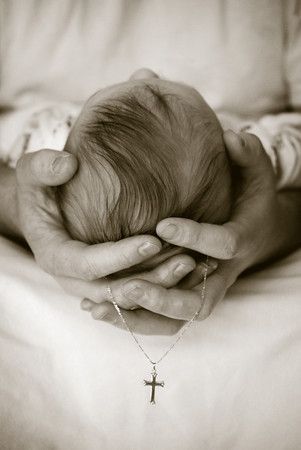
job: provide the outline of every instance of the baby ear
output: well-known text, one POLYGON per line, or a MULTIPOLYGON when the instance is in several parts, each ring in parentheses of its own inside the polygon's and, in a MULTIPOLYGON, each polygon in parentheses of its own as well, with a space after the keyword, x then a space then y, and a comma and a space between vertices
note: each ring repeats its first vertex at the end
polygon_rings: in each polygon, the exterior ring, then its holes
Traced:
POLYGON ((150 69, 146 68, 141 68, 132 73, 134 74, 132 74, 129 79, 130 80, 135 80, 153 78, 159 78, 159 75, 150 69))

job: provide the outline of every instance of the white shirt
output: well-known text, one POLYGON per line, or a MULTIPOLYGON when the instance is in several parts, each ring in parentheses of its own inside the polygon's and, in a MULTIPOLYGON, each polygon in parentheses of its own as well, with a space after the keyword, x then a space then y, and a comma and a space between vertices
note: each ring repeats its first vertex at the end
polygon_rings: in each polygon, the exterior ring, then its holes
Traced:
MULTIPOLYGON (((2 55, 0 105, 12 106, 21 110, 48 100, 55 101, 82 102, 101 87, 124 80, 138 67, 148 67, 169 79, 182 81, 197 88, 214 110, 223 117, 231 115, 237 127, 251 123, 269 153, 276 151, 281 153, 283 179, 279 185, 301 186, 301 137, 300 133, 301 115, 296 113, 301 107, 301 19, 300 2, 296 0, 241 0, 236 2, 228 0, 145 0, 129 2, 125 0, 103 0, 91 1, 72 0, 44 2, 37 0, 17 1, 1 2, 2 17, 2 55), (288 110, 294 110, 295 114, 287 114, 288 110), (278 114, 284 113, 283 122, 278 114), (268 120, 262 118, 268 114, 268 120)), ((1 146, 3 156, 15 138, 5 116, 3 121, 1 146)))

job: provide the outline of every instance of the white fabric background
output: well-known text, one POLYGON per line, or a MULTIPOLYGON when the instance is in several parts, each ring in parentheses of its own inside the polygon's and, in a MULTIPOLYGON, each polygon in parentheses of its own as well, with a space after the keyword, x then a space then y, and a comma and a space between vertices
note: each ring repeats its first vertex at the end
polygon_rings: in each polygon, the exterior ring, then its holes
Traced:
MULTIPOLYGON (((0 314, 1 320, 0 343, 0 423, 1 449, 109 450, 113 449, 136 450, 169 449, 188 450, 264 450, 268 448, 279 450, 296 450, 300 448, 301 391, 300 386, 301 354, 300 342, 301 336, 300 296, 301 286, 301 250, 262 272, 239 281, 209 319, 193 327, 160 366, 158 379, 165 381, 165 388, 158 388, 156 406, 149 405, 150 389, 143 386, 143 378, 149 379, 151 369, 132 341, 128 334, 93 320, 79 309, 79 300, 65 295, 52 279, 38 268, 31 256, 3 238, 0 242, 0 314)), ((144 345, 154 357, 161 355, 172 338, 143 338, 144 345)))
MULTIPOLYGON (((33 109, 54 101, 82 102, 101 87, 127 79, 133 71, 141 67, 149 67, 164 77, 190 84, 197 88, 214 110, 220 114, 230 113, 243 119, 256 119, 264 114, 281 112, 289 106, 301 107, 301 69, 300 56, 301 40, 300 25, 301 15, 295 13, 295 1, 265 0, 256 1, 214 0, 209 1, 157 0, 132 1, 118 0, 26 0, 4 0, 0 5, 2 14, 1 33, 1 72, 0 105, 18 108, 18 116, 20 124, 33 109)), ((7 130, 7 115, 1 129, 1 151, 4 155, 15 136, 7 130)))
MULTIPOLYGON (((149 406, 149 389, 143 386, 142 380, 149 375, 149 368, 128 335, 91 319, 79 310, 79 300, 65 295, 51 278, 37 267, 31 256, 11 242, 1 239, 0 248, 0 449, 138 450, 142 449, 209 450, 297 450, 301 447, 300 329, 301 255, 300 251, 262 272, 239 281, 209 319, 193 328, 161 366, 158 377, 165 380, 166 387, 158 390, 158 406, 149 406)), ((290 104, 297 107, 301 104, 299 48, 294 29, 299 18, 295 13, 295 2, 274 0, 248 1, 128 1, 13 0, 2 2, 1 76, 0 103, 17 109, 1 117, 1 156, 5 157, 23 122, 33 110, 50 101, 83 101, 98 88, 123 80, 135 69, 146 65, 167 78, 180 80, 196 86, 214 109, 220 113, 229 112, 244 119, 284 110, 290 104)), ((154 355, 160 355, 170 339, 157 337, 143 340, 154 355)))

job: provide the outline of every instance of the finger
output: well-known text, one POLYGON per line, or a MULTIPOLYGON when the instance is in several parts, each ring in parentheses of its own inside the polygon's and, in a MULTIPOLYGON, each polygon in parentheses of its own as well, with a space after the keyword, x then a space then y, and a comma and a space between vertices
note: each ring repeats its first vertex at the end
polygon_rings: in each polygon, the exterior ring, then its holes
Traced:
POLYGON ((57 207, 54 193, 48 189, 31 188, 22 190, 18 200, 26 202, 26 208, 22 209, 20 213, 21 220, 25 224, 24 231, 25 236, 31 247, 38 263, 44 270, 55 276, 62 276, 73 277, 88 280, 94 280, 115 272, 126 269, 143 261, 155 255, 160 251, 162 246, 159 240, 153 236, 136 236, 115 242, 110 242, 102 244, 88 245, 81 242, 72 240, 66 231, 62 223, 60 213, 57 207))
POLYGON ((223 225, 218 225, 202 223, 198 223, 189 219, 179 218, 169 218, 163 220, 158 224, 156 229, 158 236, 170 243, 197 251, 215 258, 222 259, 228 259, 233 257, 236 253, 238 236, 230 223, 223 225))
POLYGON ((57 186, 70 180, 76 172, 78 165, 76 157, 71 154, 66 152, 46 149, 37 152, 25 154, 22 158, 19 159, 17 166, 17 173, 18 183, 37 187, 40 186, 57 186))
POLYGON ((128 79, 133 80, 145 79, 154 78, 159 78, 159 75, 150 69, 146 68, 141 68, 137 70, 130 76, 130 78, 128 79))
POLYGON ((63 275, 69 277, 74 277, 91 281, 128 268, 141 262, 159 252, 161 248, 160 241, 154 237, 141 235, 128 238, 115 242, 109 242, 101 244, 89 245, 76 241, 65 239, 62 243, 62 238, 57 235, 51 242, 47 241, 49 257, 43 256, 44 269, 50 273, 57 276, 63 275))
POLYGON ((248 218, 252 210, 262 216, 275 197, 276 184, 275 177, 271 162, 264 149, 260 141, 255 135, 248 133, 242 133, 236 134, 230 131, 224 132, 224 138, 230 158, 239 169, 239 180, 236 187, 238 195, 235 202, 235 207, 232 214, 232 221, 237 224, 240 223, 245 226, 248 222, 248 218))
POLYGON ((146 281, 136 280, 133 282, 127 283, 124 287, 124 296, 137 303, 140 307, 164 316, 175 319, 188 320, 193 316, 195 312, 199 310, 201 306, 201 300, 198 292, 190 290, 185 291, 180 289, 166 289, 161 286, 150 283, 146 281))
MULTIPOLYGON (((140 309, 139 310, 131 311, 122 310, 122 314, 126 321, 131 331, 136 334, 151 335, 173 335, 177 333, 184 323, 183 321, 174 320, 163 316, 158 315, 146 310, 140 309)), ((125 325, 112 304, 110 303, 101 303, 103 304, 93 306, 91 310, 92 317, 96 320, 102 321, 122 329, 126 329, 125 325)))
POLYGON ((253 135, 249 135, 250 139, 248 137, 247 133, 236 133, 231 130, 226 130, 223 135, 224 141, 229 154, 233 162, 241 167, 248 167, 256 165, 257 158, 261 157, 262 151, 262 146, 259 140, 253 135))
MULTIPOLYGON (((55 195, 51 189, 23 184, 28 188, 20 189, 19 201, 25 203, 27 207, 20 210, 21 221, 25 224, 24 229, 25 236, 36 257, 38 264, 46 271, 55 276, 63 276, 80 278, 86 280, 93 280, 140 263, 158 253, 162 246, 159 240, 153 236, 137 236, 114 242, 110 242, 102 244, 88 245, 81 242, 72 240, 64 228, 56 202, 55 195)), ((23 166, 22 176, 26 179, 26 170, 23 166)))
MULTIPOLYGON (((219 266, 218 270, 207 280, 206 294, 202 305, 199 304, 201 296, 200 292, 203 286, 197 286, 195 293, 196 296, 194 300, 196 306, 200 306, 198 320, 204 320, 209 316, 214 308, 223 298, 228 287, 232 285, 239 273, 236 266, 227 262, 219 266)), ((121 311, 131 329, 134 333, 147 334, 174 334, 183 326, 184 322, 156 314, 143 309, 132 311, 121 311)), ((126 328, 118 315, 114 307, 111 303, 103 303, 100 305, 93 304, 89 310, 93 311, 93 315, 96 320, 101 320, 123 329, 126 328)), ((187 298, 186 296, 187 292, 174 289, 170 289, 169 292, 169 300, 179 294, 179 301, 183 300, 186 302, 187 298)), ((161 297, 164 291, 161 287, 157 292, 153 291, 154 296, 153 303, 161 297)), ((174 309, 175 305, 172 304, 170 308, 174 309)), ((190 314, 195 312, 193 307, 190 314)), ((185 320, 190 320, 190 316, 185 320)))
POLYGON ((248 169, 244 173, 250 178, 259 177, 263 172, 265 176, 269 175, 273 176, 273 170, 271 162, 264 149, 259 139, 253 134, 244 132, 236 133, 231 130, 226 130, 223 135, 225 144, 231 161, 242 169, 248 169))
POLYGON ((19 201, 26 203, 27 207, 22 214, 23 223, 30 224, 25 231, 25 235, 41 267, 53 275, 61 275, 91 280, 107 275, 116 271, 122 270, 139 263, 159 252, 161 248, 159 240, 154 237, 139 236, 114 243, 100 244, 89 246, 80 242, 72 241, 63 226, 53 191, 45 189, 46 185, 53 186, 67 181, 76 172, 77 160, 71 155, 51 150, 42 150, 35 153, 25 155, 18 163, 17 172, 18 182, 23 186, 20 190, 19 201))
MULTIPOLYGON (((204 320, 209 317, 219 302, 221 302, 224 298, 228 288, 233 284, 234 280, 228 278, 224 278, 225 275, 221 275, 220 273, 216 272, 211 277, 207 279, 207 283, 204 298, 202 302, 201 308, 198 315, 196 319, 198 321, 204 320)), ((202 288, 202 283, 194 288, 201 296, 202 288)))
POLYGON ((207 277, 211 275, 217 269, 218 265, 217 261, 212 259, 209 259, 207 263, 203 262, 198 263, 193 271, 187 275, 184 279, 179 282, 178 287, 185 290, 192 289, 202 282, 206 273, 207 277))
POLYGON ((84 298, 81 302, 80 305, 81 309, 85 311, 90 312, 95 305, 99 304, 93 301, 88 298, 84 298))
POLYGON ((102 280, 96 280, 88 281, 77 278, 58 276, 53 277, 64 290, 68 295, 72 295, 81 299, 85 299, 86 297, 94 303, 98 303, 108 300, 108 297, 106 291, 106 282, 102 280))
POLYGON ((67 292, 82 298, 87 297, 95 303, 100 303, 108 300, 108 295, 107 288, 109 283, 115 299, 119 306, 125 309, 131 309, 137 305, 122 296, 122 285, 132 279, 137 278, 160 284, 165 287, 170 287, 175 285, 184 277, 196 267, 195 261, 189 255, 177 255, 162 263, 157 267, 151 271, 138 274, 136 273, 124 278, 109 280, 104 280, 86 281, 74 278, 66 277, 56 277, 57 281, 67 292))
POLYGON ((162 287, 145 281, 139 280, 131 281, 124 286, 125 296, 138 303, 141 307, 158 314, 171 318, 181 320, 190 320, 196 312, 199 312, 199 319, 204 319, 209 315, 218 301, 224 297, 227 285, 227 281, 219 274, 214 274, 207 279, 206 286, 205 295, 203 295, 203 284, 197 286, 194 290, 166 289, 162 287))
POLYGON ((238 135, 231 131, 227 131, 224 136, 226 144, 233 162, 240 166, 241 172, 243 177, 239 186, 240 196, 236 201, 235 208, 233 212, 231 221, 221 226, 219 225, 201 224, 185 219, 175 218, 169 218, 160 222, 157 227, 157 234, 163 239, 170 243, 192 249, 199 252, 221 259, 230 259, 237 255, 240 248, 241 236, 246 225, 246 221, 249 214, 250 209, 255 208, 259 198, 264 190, 268 200, 267 193, 274 195, 275 188, 273 171, 269 159, 265 153, 259 140, 256 136, 246 133, 241 133, 238 135))
POLYGON ((133 309, 139 307, 136 302, 124 296, 123 285, 133 279, 137 279, 137 278, 168 288, 177 285, 180 280, 193 270, 196 266, 195 262, 189 255, 177 255, 162 263, 156 268, 151 271, 140 274, 134 274, 126 279, 110 282, 110 285, 114 298, 118 305, 125 309, 133 309))

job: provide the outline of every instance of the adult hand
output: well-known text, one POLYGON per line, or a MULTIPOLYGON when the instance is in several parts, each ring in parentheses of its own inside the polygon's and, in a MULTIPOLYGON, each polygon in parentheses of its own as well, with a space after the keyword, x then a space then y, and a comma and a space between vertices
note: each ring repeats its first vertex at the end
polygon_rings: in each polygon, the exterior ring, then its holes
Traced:
MULTIPOLYGON (((75 157, 65 152, 59 152, 45 149, 38 152, 24 155, 19 161, 17 167, 18 226, 21 233, 25 238, 33 252, 37 262, 44 270, 53 275, 66 291, 82 298, 87 297, 95 301, 99 301, 101 291, 100 287, 103 283, 100 278, 138 264, 159 252, 161 248, 161 242, 153 236, 143 235, 129 238, 115 242, 93 245, 89 245, 71 239, 65 229, 56 203, 54 186, 67 182, 73 176, 77 169, 77 161, 75 157)), ((193 259, 185 255, 179 255, 163 263, 150 274, 147 279, 155 283, 162 281, 164 286, 169 287, 178 283, 181 278, 194 269, 195 265, 193 259)))
MULTIPOLYGON (((300 243, 300 231, 301 218, 297 210, 300 205, 300 192, 297 193, 297 205, 296 197, 292 198, 289 193, 277 194, 272 166, 258 138, 253 135, 245 133, 236 134, 228 130, 224 136, 229 155, 234 167, 238 189, 231 220, 223 225, 200 224, 187 219, 171 218, 161 221, 157 227, 157 232, 160 237, 170 243, 181 246, 221 259, 217 270, 208 278, 205 301, 201 304, 201 284, 189 290, 189 279, 176 289, 167 289, 149 282, 136 279, 118 287, 114 286, 114 294, 121 302, 126 299, 138 303, 144 309, 123 312, 132 330, 138 333, 171 334, 177 331, 185 321, 189 320, 196 311, 200 310, 199 319, 205 319, 224 296, 228 289, 245 269, 291 250, 300 243)), ((112 304, 107 302, 99 305, 91 305, 87 307, 95 318, 123 327, 117 316, 112 304)))

